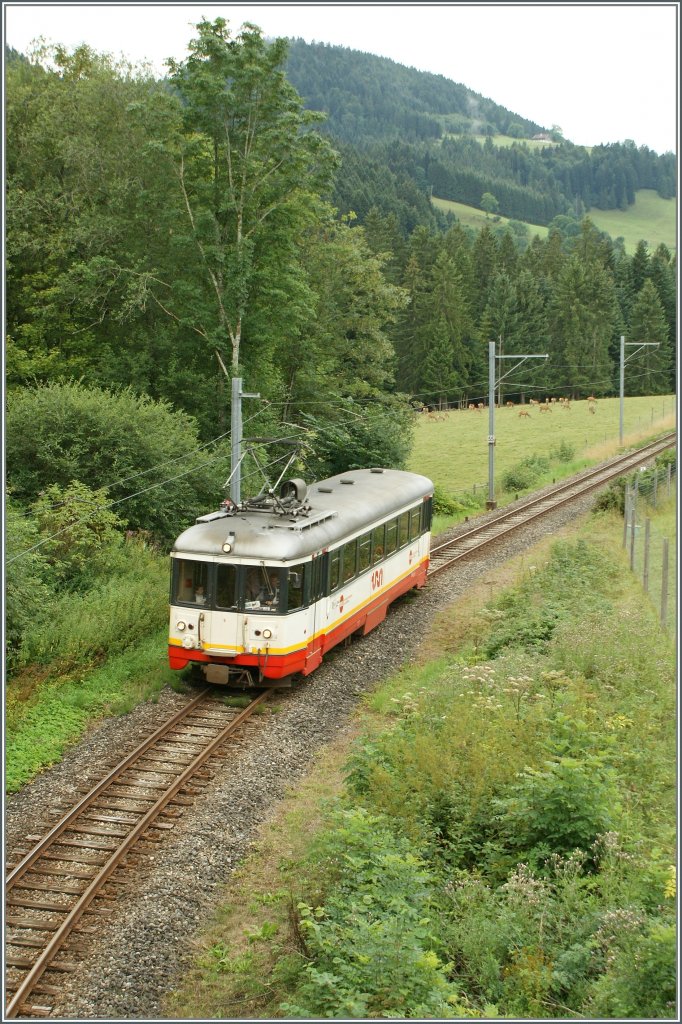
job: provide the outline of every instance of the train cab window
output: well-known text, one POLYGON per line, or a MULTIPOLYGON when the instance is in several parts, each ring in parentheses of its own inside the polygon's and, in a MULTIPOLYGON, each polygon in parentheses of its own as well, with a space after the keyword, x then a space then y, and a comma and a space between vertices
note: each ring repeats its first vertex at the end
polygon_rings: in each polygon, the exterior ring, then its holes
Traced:
POLYGON ((421 530, 422 511, 420 505, 410 511, 410 523, 409 536, 411 542, 420 536, 421 530))
POLYGON ((174 559, 173 598, 174 603, 206 604, 208 597, 208 563, 185 559, 174 559))
POLYGON ((217 607, 223 609, 233 609, 237 607, 237 571, 235 566, 226 564, 217 565, 215 603, 217 607))
POLYGON ((307 603, 305 599, 306 564, 305 563, 294 566, 290 569, 288 575, 287 607, 287 611, 295 610, 302 607, 307 603))
POLYGON ((281 576, 281 570, 276 567, 260 566, 246 567, 244 597, 244 607, 246 611, 269 612, 278 612, 280 608, 281 576))
POLYGON ((341 550, 339 549, 330 554, 330 570, 329 579, 330 593, 334 592, 340 584, 341 568, 341 550))
POLYGON ((398 521, 399 547, 402 547, 408 543, 409 537, 409 512, 404 512, 399 516, 398 521))
POLYGON ((343 549, 342 564, 342 579, 344 583, 348 582, 354 578, 356 574, 356 551, 357 545, 355 540, 344 545, 343 549))
POLYGON ((384 558, 385 552, 385 525, 383 524, 372 531, 372 564, 376 565, 384 558))
POLYGON ((371 552, 372 534, 366 534, 358 539, 358 572, 364 572, 371 566, 371 552))
POLYGON ((327 568, 329 558, 328 554, 324 553, 314 558, 310 566, 309 602, 313 603, 320 599, 325 593, 327 568))
POLYGON ((398 520, 393 520, 386 524, 386 529, 385 552, 387 556, 395 552, 398 546, 398 520))

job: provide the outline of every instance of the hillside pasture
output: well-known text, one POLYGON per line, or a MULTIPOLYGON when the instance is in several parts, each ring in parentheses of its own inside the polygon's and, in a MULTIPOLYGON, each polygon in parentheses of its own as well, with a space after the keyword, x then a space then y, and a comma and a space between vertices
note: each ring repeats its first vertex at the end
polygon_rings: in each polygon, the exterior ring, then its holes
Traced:
MULTIPOLYGON (((559 143, 552 140, 539 140, 523 138, 515 138, 511 136, 496 134, 491 137, 493 145, 502 148, 509 148, 513 145, 522 146, 526 147, 532 150, 540 150, 544 148, 555 148, 559 143)), ((484 135, 474 136, 478 142, 483 145, 488 137, 484 135)))
MULTIPOLYGON (((480 232, 485 226, 506 227, 509 223, 509 219, 500 215, 493 219, 483 211, 467 205, 433 196, 432 201, 433 206, 445 213, 451 212, 462 225, 480 232)), ((538 235, 541 239, 545 239, 549 233, 547 227, 524 222, 518 223, 526 223, 529 233, 529 238, 538 235)))
POLYGON ((590 210, 588 215, 597 228, 608 233, 613 239, 623 237, 626 250, 630 255, 634 252, 639 241, 643 239, 647 242, 650 252, 654 251, 660 243, 665 244, 671 252, 676 252, 677 204, 675 199, 662 199, 652 189, 641 189, 636 192, 635 203, 625 211, 617 210, 604 211, 595 209, 590 210))
MULTIPOLYGON (((652 190, 637 191, 635 204, 626 211, 618 210, 604 211, 593 208, 586 214, 598 229, 607 233, 613 239, 623 237, 626 252, 632 256, 639 241, 645 239, 652 253, 660 243, 665 244, 672 253, 676 252, 676 233, 677 215, 676 200, 663 200, 652 190)), ((431 201, 435 207, 445 213, 451 212, 462 225, 480 231, 486 225, 495 227, 508 225, 509 219, 502 216, 493 219, 483 211, 470 206, 434 196, 431 201)), ((537 234, 542 240, 548 236, 548 227, 524 222, 531 238, 537 234)))
MULTIPOLYGON (((587 400, 573 402, 567 411, 556 402, 546 414, 530 404, 495 409, 495 458, 496 496, 502 475, 522 461, 535 456, 548 459, 552 466, 552 476, 557 478, 608 458, 617 452, 619 445, 619 401, 617 397, 597 400, 592 414, 587 400), (576 453, 569 464, 558 461, 555 454, 563 442, 576 453), (520 411, 528 412, 529 416, 519 416, 520 411)), ((488 471, 488 408, 479 411, 453 410, 433 416, 418 412, 414 444, 408 467, 411 471, 424 474, 452 497, 475 490, 479 494, 487 489, 488 471)), ((675 396, 642 396, 625 398, 624 407, 624 445, 628 445, 675 427, 675 396)))

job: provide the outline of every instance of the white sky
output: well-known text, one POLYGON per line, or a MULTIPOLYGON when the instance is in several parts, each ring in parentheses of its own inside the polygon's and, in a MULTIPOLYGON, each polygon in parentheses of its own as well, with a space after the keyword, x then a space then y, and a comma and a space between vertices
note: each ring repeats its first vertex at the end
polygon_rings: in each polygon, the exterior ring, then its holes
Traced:
POLYGON ((147 60, 161 76, 166 58, 184 59, 197 21, 223 16, 235 34, 246 20, 258 25, 266 36, 300 37, 373 53, 417 69, 440 74, 547 128, 558 124, 567 139, 583 146, 631 139, 658 152, 677 151, 679 3, 413 4, 258 3, 254 4, 40 4, 3 2, 6 43, 23 53, 37 37, 72 48, 83 41, 97 51, 124 55, 135 63, 147 60))

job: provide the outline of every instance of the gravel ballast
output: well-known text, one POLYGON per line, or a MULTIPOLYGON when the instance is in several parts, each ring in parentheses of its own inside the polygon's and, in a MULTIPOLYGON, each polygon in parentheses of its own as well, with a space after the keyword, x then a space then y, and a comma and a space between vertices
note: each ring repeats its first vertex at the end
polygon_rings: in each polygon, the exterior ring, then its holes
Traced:
MULTIPOLYGON (((593 493, 559 511, 543 517, 496 546, 494 552, 465 559, 452 570, 432 579, 414 599, 397 601, 380 627, 347 647, 339 646, 301 686, 276 693, 277 712, 260 715, 247 726, 234 754, 212 765, 213 777, 191 808, 186 809, 173 830, 149 851, 132 854, 137 870, 131 871, 116 900, 109 901, 113 912, 88 940, 78 972, 63 979, 63 996, 54 1007, 53 1019, 160 1019, 163 996, 173 988, 193 957, 192 935, 212 910, 221 889, 286 791, 305 775, 319 749, 351 727, 353 713, 361 696, 413 658, 437 615, 502 564, 578 518, 595 501, 593 493)), ((27 835, 37 833, 54 819, 54 800, 71 801, 187 700, 184 696, 165 689, 157 704, 146 703, 123 717, 102 722, 59 763, 5 802, 7 859, 27 835)), ((471 524, 463 524, 447 535, 468 529, 471 524)))

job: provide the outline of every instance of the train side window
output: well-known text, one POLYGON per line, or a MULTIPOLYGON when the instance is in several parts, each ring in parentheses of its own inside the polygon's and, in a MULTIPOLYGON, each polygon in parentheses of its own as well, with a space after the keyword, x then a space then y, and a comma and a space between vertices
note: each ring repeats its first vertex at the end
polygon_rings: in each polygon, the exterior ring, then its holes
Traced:
POLYGON ((330 584, 330 593, 334 592, 340 584, 341 568, 341 549, 338 549, 330 554, 330 572, 329 576, 330 584))
POLYGON ((386 524, 386 541, 385 545, 386 555, 389 555, 396 551, 398 544, 398 523, 397 519, 395 519, 386 524))
POLYGON ((217 566, 216 581, 216 592, 215 599, 216 607, 224 609, 231 609, 237 607, 237 572, 235 566, 227 564, 220 564, 217 566))
POLYGON ((374 529, 372 535, 372 564, 375 565, 383 559, 385 554, 385 526, 384 524, 374 529))
POLYGON ((342 573, 342 579, 343 583, 348 582, 354 578, 356 574, 356 560, 357 544, 355 540, 344 545, 343 550, 342 573))
POLYGON ((173 601, 179 603, 191 603, 204 605, 208 598, 208 563, 185 559, 175 559, 174 564, 174 574, 173 601))
POLYGON ((398 520, 399 542, 399 546, 402 547, 409 542, 409 512, 405 512, 400 515, 398 520))
POLYGON ((431 528, 433 516, 433 499, 430 495, 423 503, 422 508, 422 532, 428 532, 431 528))
POLYGON ((307 563, 302 563, 291 568, 288 573, 288 584, 287 611, 291 611, 303 607, 306 603, 305 587, 307 571, 307 563))
POLYGON ((410 526, 409 535, 410 541, 412 541, 419 537, 421 530, 421 525, 422 513, 421 506, 419 506, 410 510, 410 526))
POLYGON ((358 572, 364 572, 371 566, 371 551, 372 535, 369 533, 360 537, 358 543, 358 572))

